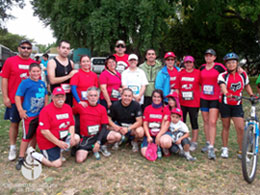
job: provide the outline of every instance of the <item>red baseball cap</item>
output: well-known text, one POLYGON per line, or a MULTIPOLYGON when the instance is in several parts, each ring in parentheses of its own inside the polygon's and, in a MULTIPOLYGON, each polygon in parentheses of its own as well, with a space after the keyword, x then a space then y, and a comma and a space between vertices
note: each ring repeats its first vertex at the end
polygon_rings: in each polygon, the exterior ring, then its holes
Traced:
POLYGON ((64 89, 61 88, 61 87, 57 87, 53 90, 52 94, 55 96, 56 95, 61 95, 59 94, 64 95, 65 95, 65 93, 64 89))
POLYGON ((181 118, 182 116, 182 110, 179 108, 173 108, 171 111, 172 114, 178 114, 181 118))
POLYGON ((193 62, 195 61, 193 57, 191 56, 186 56, 184 59, 184 63, 188 61, 193 62))
POLYGON ((166 98, 173 97, 174 98, 178 98, 179 96, 177 92, 175 90, 173 93, 166 96, 166 98))
POLYGON ((167 59, 168 57, 172 57, 176 58, 176 55, 172 52, 167 52, 164 57, 164 59, 167 59))

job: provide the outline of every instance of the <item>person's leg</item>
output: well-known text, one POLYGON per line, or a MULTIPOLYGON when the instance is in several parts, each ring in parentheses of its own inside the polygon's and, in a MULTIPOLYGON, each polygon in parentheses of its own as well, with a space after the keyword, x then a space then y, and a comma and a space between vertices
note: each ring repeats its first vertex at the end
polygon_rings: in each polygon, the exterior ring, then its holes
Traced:
POLYGON ((108 143, 111 144, 116 143, 114 142, 119 142, 121 139, 121 134, 118 132, 113 131, 109 131, 109 132, 106 138, 108 143))
POLYGON ((172 146, 172 139, 169 134, 165 134, 161 136, 160 141, 160 147, 168 149, 172 146))
POLYGON ((197 143, 198 135, 198 116, 199 108, 195 108, 191 107, 189 109, 189 114, 192 130, 192 138, 191 142, 193 143, 197 143))
POLYGON ((141 146, 141 153, 143 157, 146 157, 146 152, 148 145, 147 138, 145 135, 142 143, 141 146))
POLYGON ((18 134, 18 131, 19 123, 17 123, 11 122, 10 125, 9 131, 10 145, 16 145, 17 138, 18 134))
POLYGON ((208 130, 210 145, 214 147, 216 134, 216 125, 219 113, 219 109, 217 108, 210 108, 209 113, 209 117, 208 121, 209 119, 208 125, 209 123, 209 132, 208 130))
POLYGON ((237 133, 237 141, 239 146, 239 150, 242 151, 242 145, 244 130, 244 119, 240 117, 232 117, 232 119, 234 123, 235 128, 237 133))
POLYGON ((81 149, 77 151, 76 154, 76 161, 77 163, 81 163, 85 161, 88 155, 88 151, 81 149))
POLYGON ((134 137, 134 141, 136 141, 136 142, 142 138, 144 137, 144 131, 143 127, 139 127, 137 128, 133 130, 132 129, 131 135, 135 136, 134 137))
POLYGON ((205 137, 207 142, 210 142, 209 131, 209 112, 203 111, 201 111, 202 115, 204 130, 205 137))
POLYGON ((222 139, 223 147, 227 147, 228 145, 229 130, 230 126, 230 117, 225 117, 227 118, 221 118, 223 127, 222 132, 222 139))

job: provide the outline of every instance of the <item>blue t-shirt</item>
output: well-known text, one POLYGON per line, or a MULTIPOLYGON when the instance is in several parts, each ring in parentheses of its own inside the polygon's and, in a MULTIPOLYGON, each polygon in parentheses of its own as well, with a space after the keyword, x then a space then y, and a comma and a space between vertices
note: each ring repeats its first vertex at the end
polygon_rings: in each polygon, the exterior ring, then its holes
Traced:
MULTIPOLYGON (((41 63, 42 64, 43 64, 45 68, 47 69, 47 66, 48 60, 44 61, 42 58, 41 63)), ((47 75, 47 71, 46 69, 45 72, 44 70, 45 75, 47 75)))
POLYGON ((23 109, 27 111, 26 114, 30 117, 38 116, 41 110, 44 106, 45 95, 48 93, 44 82, 40 80, 38 81, 34 81, 29 78, 27 79, 22 81, 19 86, 16 93, 17 96, 20 96, 24 98, 22 104, 23 109))

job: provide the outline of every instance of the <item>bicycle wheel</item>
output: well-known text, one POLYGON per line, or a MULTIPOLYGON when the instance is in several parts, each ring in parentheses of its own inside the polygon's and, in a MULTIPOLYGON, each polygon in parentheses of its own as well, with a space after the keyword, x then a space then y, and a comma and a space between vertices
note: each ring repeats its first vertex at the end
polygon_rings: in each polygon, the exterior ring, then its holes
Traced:
POLYGON ((252 183, 255 178, 257 167, 257 163, 258 157, 255 151, 256 143, 256 136, 254 133, 254 127, 253 125, 249 125, 244 133, 242 148, 242 170, 244 179, 249 183, 252 183))

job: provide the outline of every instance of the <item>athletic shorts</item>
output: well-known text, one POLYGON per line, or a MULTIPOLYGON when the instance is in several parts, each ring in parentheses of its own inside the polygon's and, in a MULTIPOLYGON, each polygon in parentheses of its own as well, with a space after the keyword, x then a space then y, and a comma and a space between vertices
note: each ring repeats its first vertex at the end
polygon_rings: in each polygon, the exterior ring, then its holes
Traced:
POLYGON ((206 100, 201 98, 200 101, 200 107, 201 111, 205 112, 209 112, 209 109, 214 108, 219 109, 219 101, 217 100, 206 100))
POLYGON ((38 125, 35 126, 36 127, 31 127, 35 125, 33 125, 33 119, 35 119, 38 117, 29 117, 26 119, 22 119, 22 124, 23 134, 22 141, 27 142, 29 142, 32 138, 36 131, 38 125))
MULTIPOLYGON (((81 140, 79 145, 78 146, 77 150, 81 150, 92 151, 93 147, 97 141, 98 140, 98 136, 99 134, 94 135, 96 136, 88 137, 84 136, 81 140)), ((107 137, 110 132, 111 131, 107 130, 106 131, 103 136, 101 140, 101 145, 105 144, 107 141, 107 137)))
MULTIPOLYGON (((179 150, 179 146, 177 144, 173 143, 170 149, 170 152, 173 153, 178 153, 179 150)), ((190 146, 190 142, 188 138, 184 138, 181 142, 182 147, 184 147, 184 145, 189 144, 190 146)))
POLYGON ((229 105, 221 103, 220 104, 220 110, 221 118, 238 117, 239 117, 243 118, 244 116, 244 112, 242 108, 242 104, 238 105, 229 105))
MULTIPOLYGON (((143 141, 141 145, 141 148, 146 147, 148 146, 147 137, 148 136, 144 136, 143 141)), ((171 132, 167 132, 163 135, 167 135, 171 136, 171 132)), ((155 143, 156 136, 155 138, 155 136, 151 136, 153 139, 153 143, 155 143)))
POLYGON ((41 152, 44 156, 46 158, 50 161, 51 161, 51 162, 56 160, 60 158, 61 150, 58 146, 45 150, 41 150, 41 152))
POLYGON ((181 107, 183 114, 183 122, 186 123, 187 112, 188 113, 189 113, 190 120, 191 124, 193 130, 198 129, 198 116, 199 108, 194 107, 190 107, 182 106, 181 107))
POLYGON ((13 123, 18 123, 22 120, 21 119, 19 115, 19 113, 15 104, 11 104, 11 108, 7 107, 5 113, 4 118, 5 120, 9 120, 13 123))

